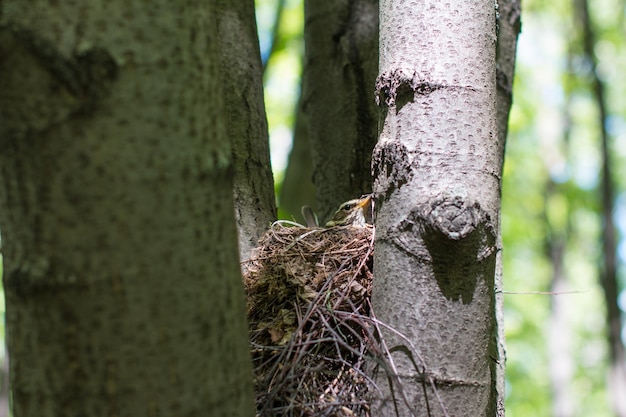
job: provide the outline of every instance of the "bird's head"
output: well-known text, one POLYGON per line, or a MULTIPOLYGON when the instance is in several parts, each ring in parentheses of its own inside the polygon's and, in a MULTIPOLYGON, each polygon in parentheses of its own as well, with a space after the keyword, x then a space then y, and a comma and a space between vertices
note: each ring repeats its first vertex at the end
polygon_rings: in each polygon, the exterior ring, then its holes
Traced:
POLYGON ((343 226, 366 226, 365 210, 371 205, 371 195, 366 196, 358 199, 355 199, 342 203, 331 219, 326 223, 326 227, 343 226))

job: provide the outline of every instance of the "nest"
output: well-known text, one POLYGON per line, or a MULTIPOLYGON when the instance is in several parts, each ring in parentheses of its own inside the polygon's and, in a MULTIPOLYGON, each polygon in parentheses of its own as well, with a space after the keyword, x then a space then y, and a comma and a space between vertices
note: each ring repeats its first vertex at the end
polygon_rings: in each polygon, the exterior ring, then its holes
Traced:
POLYGON ((249 339, 255 374, 257 416, 369 416, 368 393, 372 385, 365 373, 366 356, 373 337, 369 317, 372 280, 373 246, 373 227, 338 227, 327 229, 312 229, 301 227, 285 227, 283 223, 276 223, 261 239, 254 258, 247 263, 244 277, 249 325, 249 339))

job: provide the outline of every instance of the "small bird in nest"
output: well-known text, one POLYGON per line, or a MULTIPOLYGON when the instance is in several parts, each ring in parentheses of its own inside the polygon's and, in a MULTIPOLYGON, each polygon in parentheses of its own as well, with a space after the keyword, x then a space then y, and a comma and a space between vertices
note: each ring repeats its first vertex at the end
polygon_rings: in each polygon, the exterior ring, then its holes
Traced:
POLYGON ((360 226, 362 227, 366 225, 366 210, 371 206, 371 195, 367 195, 361 198, 348 201, 340 205, 340 206, 331 219, 326 223, 325 227, 344 226, 360 226))
MULTIPOLYGON (((333 216, 325 225, 325 227, 344 226, 354 226, 361 227, 365 226, 367 222, 366 217, 367 210, 371 207, 371 194, 360 198, 347 201, 341 204, 333 216)), ((301 210, 303 217, 304 217, 308 227, 318 227, 318 221, 317 217, 313 211, 309 206, 303 206, 301 210)))

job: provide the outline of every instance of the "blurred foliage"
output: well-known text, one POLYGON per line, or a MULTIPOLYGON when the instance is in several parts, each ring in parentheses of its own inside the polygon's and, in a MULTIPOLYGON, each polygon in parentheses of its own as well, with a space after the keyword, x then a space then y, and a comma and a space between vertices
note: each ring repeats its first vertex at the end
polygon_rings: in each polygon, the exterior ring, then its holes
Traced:
MULTIPOLYGON (((279 196, 292 142, 301 83, 302 63, 304 51, 303 33, 304 21, 303 0, 256 0, 256 13, 262 59, 266 68, 264 80, 265 100, 270 140, 271 159, 275 183, 275 194, 279 196)), ((281 204, 277 204, 278 208, 278 218, 293 220, 294 213, 283 212, 281 204)))
POLYGON ((265 100, 272 158, 272 163, 277 191, 279 190, 291 145, 295 120, 295 111, 300 92, 300 84, 304 47, 303 38, 304 14, 301 0, 256 0, 256 13, 261 51, 261 56, 266 68, 264 76, 265 100), (274 31, 277 24, 279 31, 274 31))
MULTIPOLYGON (((549 291, 553 267, 545 254, 547 238, 546 218, 554 230, 564 230, 569 221, 570 229, 565 251, 565 274, 571 293, 558 295, 566 303, 567 321, 573 338, 571 351, 576 368, 569 390, 576 416, 611 416, 606 385, 608 371, 605 309, 602 291, 598 282, 601 222, 599 210, 600 136, 597 105, 590 90, 589 65, 583 57, 580 30, 576 25, 571 1, 549 1, 532 0, 524 2, 522 34, 520 38, 516 76, 503 183, 502 229, 504 244, 504 288, 510 293, 505 296, 505 320, 507 343, 507 414, 514 416, 552 416, 551 391, 548 374, 550 358, 547 349, 550 296, 522 294, 526 292, 549 291), (545 198, 547 181, 557 184, 557 193, 545 198)), ((624 165, 626 154, 626 103, 624 96, 626 85, 621 74, 626 70, 623 21, 624 4, 609 0, 590 3, 597 43, 595 52, 599 62, 598 72, 606 85, 611 133, 616 192, 623 195, 625 186, 624 165)), ((620 239, 624 236, 625 221, 621 221, 620 239)), ((623 290, 624 268, 619 271, 623 290)))

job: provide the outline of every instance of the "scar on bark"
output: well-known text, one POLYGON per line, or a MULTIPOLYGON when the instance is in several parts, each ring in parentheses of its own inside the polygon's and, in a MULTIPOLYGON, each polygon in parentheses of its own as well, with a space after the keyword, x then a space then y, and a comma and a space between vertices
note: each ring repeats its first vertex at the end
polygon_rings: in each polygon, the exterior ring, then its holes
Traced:
POLYGON ((394 69, 394 70, 383 72, 377 77, 375 87, 376 95, 375 93, 376 104, 383 108, 383 113, 385 113, 391 108, 395 108, 398 112, 406 104, 414 101, 416 96, 427 96, 440 89, 455 90, 475 90, 470 86, 449 85, 441 82, 429 80, 415 71, 408 73, 401 69, 394 69))
POLYGON ((407 148, 401 143, 397 141, 389 141, 387 142, 380 142, 375 146, 372 157, 372 177, 374 180, 373 190, 377 201, 382 195, 386 201, 393 192, 408 183, 412 177, 411 162, 407 148))
POLYGON ((375 86, 376 90, 376 102, 379 106, 383 105, 388 108, 395 107, 398 111, 406 104, 414 101, 415 95, 427 95, 441 88, 446 88, 443 84, 434 83, 424 79, 415 72, 411 73, 407 73, 399 68, 394 70, 381 73, 377 78, 375 86))
POLYGON ((496 236, 494 226, 489 215, 483 210, 478 202, 472 204, 457 196, 440 198, 414 208, 406 219, 400 222, 389 235, 391 241, 406 252, 415 255, 419 261, 430 260, 437 283, 442 293, 448 300, 471 304, 473 297, 479 278, 492 279, 491 269, 495 268, 496 236), (421 242, 426 249, 427 254, 420 252, 421 242))

